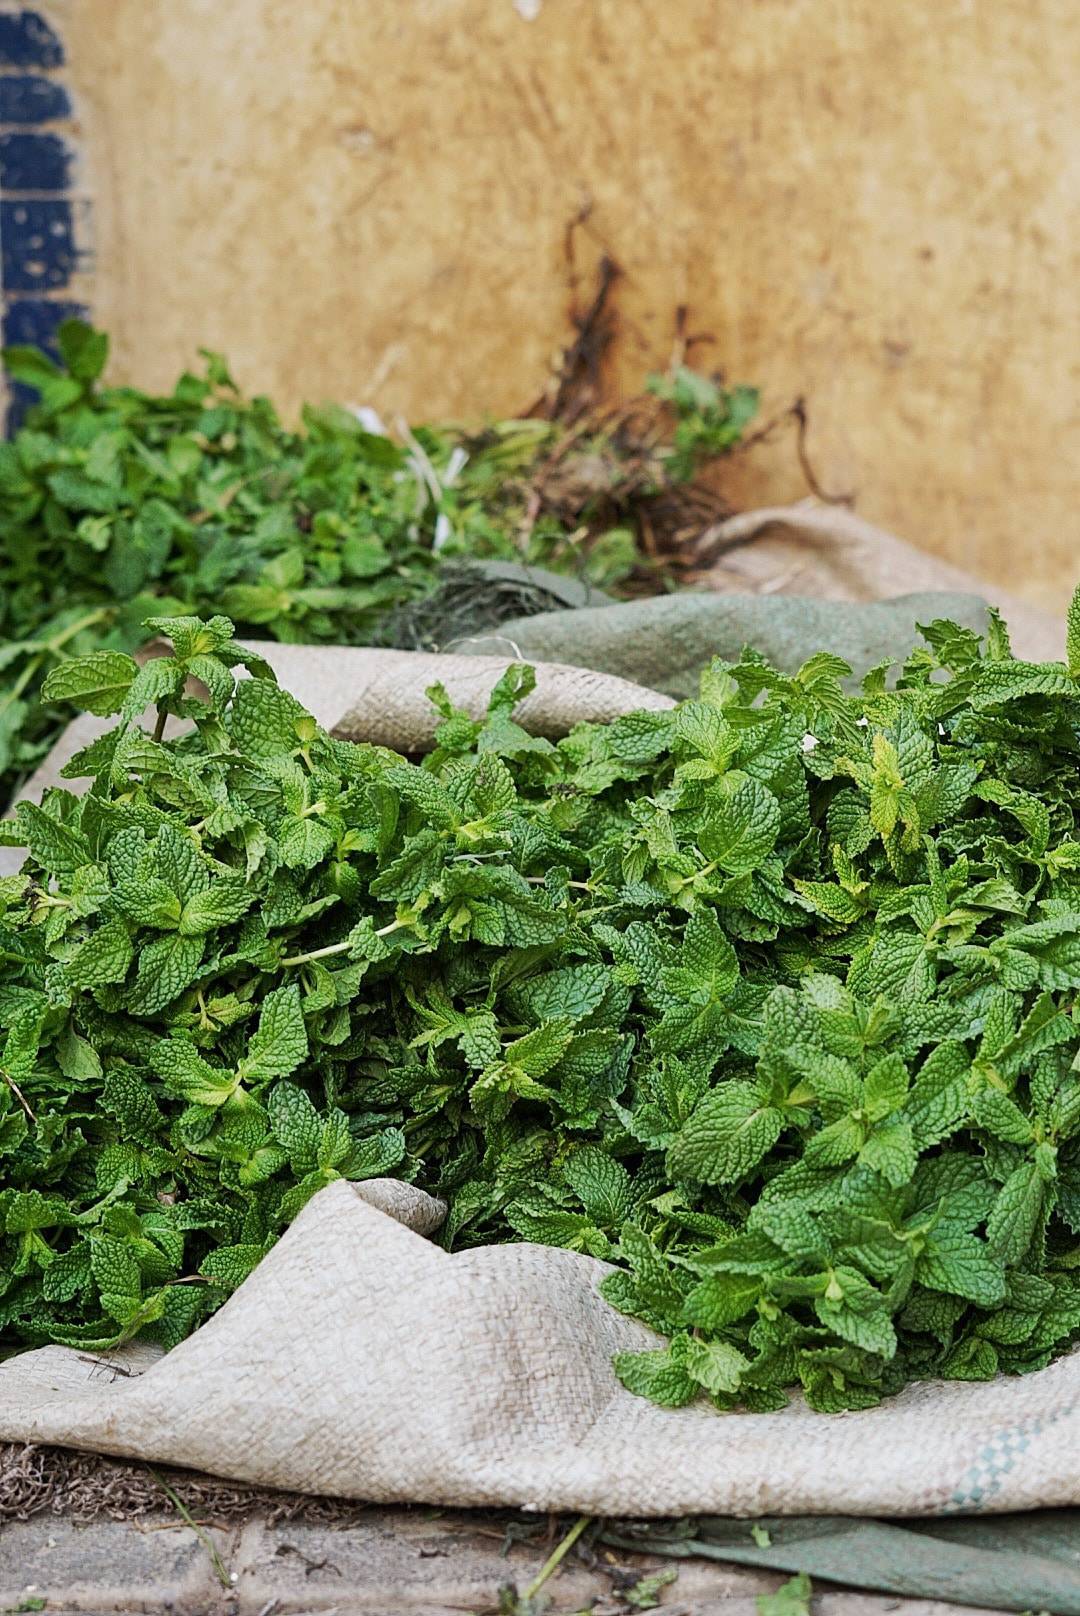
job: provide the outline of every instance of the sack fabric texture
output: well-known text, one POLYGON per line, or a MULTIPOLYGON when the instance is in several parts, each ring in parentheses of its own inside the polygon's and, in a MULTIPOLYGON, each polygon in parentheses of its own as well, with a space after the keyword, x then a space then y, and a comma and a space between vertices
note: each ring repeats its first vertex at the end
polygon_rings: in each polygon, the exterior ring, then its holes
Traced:
POLYGON ((426 1237, 440 1209, 424 1192, 389 1180, 354 1186, 341 1181, 321 1191, 227 1304, 193 1336, 159 1360, 139 1346, 109 1356, 125 1372, 114 1378, 87 1354, 52 1346, 21 1355, 0 1367, 0 1439, 62 1444, 185 1465, 261 1485, 382 1502, 417 1500, 453 1506, 505 1506, 626 1516, 844 1514, 929 1515, 1080 1503, 1080 1358, 1070 1356, 1031 1376, 980 1384, 920 1384, 872 1410, 832 1418, 811 1412, 797 1398, 775 1415, 721 1415, 707 1404, 664 1410, 622 1388, 610 1364, 613 1353, 659 1345, 649 1328, 614 1311, 596 1291, 606 1265, 578 1253, 525 1243, 447 1253, 426 1237))
MULTIPOLYGON (((47 1346, 0 1365, 0 1439, 63 1445, 197 1467, 237 1480, 358 1499, 583 1511, 611 1516, 951 1516, 1080 1504, 1080 1356, 1068 1356, 1036 1374, 984 1384, 920 1383, 873 1410, 830 1417, 812 1413, 797 1398, 775 1415, 721 1414, 706 1405, 663 1410, 625 1391, 611 1370, 612 1353, 656 1344, 648 1328, 613 1311, 596 1292, 604 1264, 568 1251, 521 1243, 448 1254, 429 1239, 443 1209, 419 1190, 385 1180, 323 1189, 220 1313, 165 1357, 137 1344, 98 1361, 72 1350, 47 1346)), ((753 555, 745 535, 781 535, 775 571, 762 548, 746 595, 728 595, 729 575, 698 577, 699 592, 552 612, 513 621, 440 654, 262 645, 283 683, 336 734, 417 753, 430 743, 436 718, 423 692, 437 679, 475 715, 510 658, 538 661, 536 691, 518 712, 526 726, 554 737, 582 718, 605 718, 688 694, 703 663, 752 642, 786 668, 825 645, 849 659, 857 672, 911 648, 918 623, 948 615, 981 629, 987 605, 950 571, 936 590, 936 563, 841 511, 796 509, 728 523, 720 552, 753 555), (830 592, 885 554, 898 597, 885 601, 792 598, 781 593, 787 573, 812 575, 815 552, 830 592)), ((867 1565, 880 1565, 866 1586, 976 1598, 942 1583, 942 1565, 977 1564, 972 1587, 987 1601, 986 1556, 1009 1548, 956 1534, 926 1538, 928 1556, 885 1549, 881 1523, 865 1521, 867 1565)), ((997 1605, 1080 1612, 1080 1557, 1057 1517, 1044 1545, 1034 1547, 1032 1517, 1019 1517, 1017 1556, 1050 1567, 1042 1581, 991 1580, 997 1605)), ((703 1522, 695 1551, 811 1570, 810 1547, 829 1577, 829 1530, 844 1540, 845 1581, 863 1576, 848 1522, 817 1523, 807 1537, 792 1522, 774 1557, 713 1521, 714 1550, 703 1522)), ((1029 658, 1060 655, 1058 627, 1027 607, 1015 648, 1029 658)), ((28 789, 38 796, 73 751, 106 723, 87 717, 73 724, 28 789)))

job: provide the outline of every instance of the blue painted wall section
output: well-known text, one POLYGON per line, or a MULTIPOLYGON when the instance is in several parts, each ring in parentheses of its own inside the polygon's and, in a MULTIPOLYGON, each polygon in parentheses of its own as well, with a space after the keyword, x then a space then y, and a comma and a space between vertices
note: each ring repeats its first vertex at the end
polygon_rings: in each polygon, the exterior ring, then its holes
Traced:
POLYGON ((69 116, 71 111, 70 101, 62 85, 40 75, 6 74, 0 80, 0 122, 7 125, 32 126, 69 116))
POLYGON ((70 148, 62 137, 54 133, 10 132, 0 135, 0 193, 53 193, 66 191, 70 182, 72 162, 70 148))
POLYGON ((37 12, 28 10, 0 13, 0 66, 20 68, 54 69, 63 65, 64 55, 61 42, 46 20, 37 12))
MULTIPOLYGON (((0 290, 3 300, 2 330, 4 344, 35 344, 55 353, 55 330, 64 319, 88 312, 71 294, 71 281, 82 265, 75 232, 75 215, 71 193, 73 158, 70 131, 64 126, 73 114, 63 77, 64 49, 50 22, 38 11, 7 6, 0 0, 0 290)), ((23 387, 12 388, 7 429, 16 425, 33 394, 23 387)))

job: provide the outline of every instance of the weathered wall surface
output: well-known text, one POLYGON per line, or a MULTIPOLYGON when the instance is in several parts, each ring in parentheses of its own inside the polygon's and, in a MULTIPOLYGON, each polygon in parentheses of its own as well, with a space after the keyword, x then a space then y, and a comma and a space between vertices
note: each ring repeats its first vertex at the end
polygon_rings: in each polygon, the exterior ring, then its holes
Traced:
MULTIPOLYGON (((676 304, 717 341, 697 355, 764 387, 767 410, 807 395, 814 460, 824 484, 857 490, 859 510, 926 547, 1053 605, 1080 571, 1077 559, 1080 179, 1076 85, 1080 78, 1080 13, 1064 0, 466 0, 56 0, 45 8, 66 39, 94 209, 94 312, 115 334, 115 373, 148 385, 168 384, 199 342, 226 350, 242 382, 293 404, 305 396, 373 402, 391 416, 512 411, 537 395, 566 330, 565 225, 589 197, 593 211, 577 242, 583 271, 607 250, 625 271, 615 293, 622 324, 609 379, 626 390, 669 355, 676 304)), ((740 498, 774 501, 804 492, 789 442, 747 461, 737 472, 740 498)))

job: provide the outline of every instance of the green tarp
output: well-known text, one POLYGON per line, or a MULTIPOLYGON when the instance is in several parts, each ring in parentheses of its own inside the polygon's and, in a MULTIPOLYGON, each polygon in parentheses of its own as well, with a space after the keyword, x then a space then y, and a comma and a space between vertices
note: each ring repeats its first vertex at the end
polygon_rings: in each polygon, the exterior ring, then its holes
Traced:
POLYGON ((606 1531, 603 1539, 610 1544, 683 1558, 692 1556, 792 1572, 806 1571, 810 1577, 908 1597, 940 1600, 1010 1611, 1052 1612, 1056 1616, 1080 1616, 1080 1511, 1065 1510, 975 1518, 966 1517, 920 1522, 829 1517, 776 1519, 757 1523, 763 1546, 756 1543, 747 1522, 705 1517, 689 1525, 693 1537, 652 1525, 606 1531))

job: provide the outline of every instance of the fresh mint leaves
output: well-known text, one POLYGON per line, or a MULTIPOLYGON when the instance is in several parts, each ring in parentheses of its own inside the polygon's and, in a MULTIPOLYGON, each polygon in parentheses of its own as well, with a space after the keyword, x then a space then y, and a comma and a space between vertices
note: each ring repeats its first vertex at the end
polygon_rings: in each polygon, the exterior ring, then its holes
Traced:
MULTIPOLYGON (((100 384, 109 351, 107 337, 72 319, 59 327, 60 366, 36 349, 8 348, 3 357, 10 376, 38 390, 40 401, 12 441, 0 444, 0 807, 45 753, 74 706, 106 713, 131 652, 147 639, 146 617, 226 611, 248 638, 340 644, 386 643, 395 617, 429 594, 446 563, 469 558, 535 563, 608 587, 626 578, 641 561, 634 539, 632 505, 663 496, 677 510, 680 482, 737 442, 757 404, 750 388, 726 394, 705 378, 681 369, 667 395, 676 441, 636 444, 624 425, 508 420, 473 434, 452 426, 418 426, 399 442, 367 431, 351 409, 305 407, 299 431, 284 426, 267 398, 244 399, 219 355, 205 352, 202 374, 185 373, 167 396, 100 384), (35 699, 44 679, 50 683, 45 707, 35 699)), ((157 668, 133 697, 156 700, 157 668)))
POLYGON ((86 797, 54 790, 40 807, 21 804, 0 835, 30 850, 22 874, 0 881, 0 1327, 9 1350, 50 1340, 99 1347, 142 1333, 173 1344, 223 1301, 315 1191, 334 1179, 396 1174, 448 1198, 447 1245, 522 1238, 590 1253, 614 1264, 603 1294, 668 1338, 662 1348, 617 1359, 626 1386, 669 1407, 706 1395, 722 1408, 776 1409, 795 1386, 821 1411, 866 1407, 915 1378, 976 1379, 1043 1366, 1080 1334, 1080 836, 1077 832, 1080 682, 1066 666, 1016 663, 997 621, 986 641, 940 621, 892 676, 878 669, 847 697, 844 666, 825 653, 784 677, 753 653, 706 670, 699 701, 577 729, 557 746, 525 735, 511 716, 532 675, 509 668, 481 725, 456 712, 439 689, 437 748, 420 767, 382 749, 332 740, 236 641, 227 618, 154 620, 175 654, 144 669, 112 649, 67 660, 47 677, 45 696, 120 716, 67 770, 93 779, 86 797), (130 721, 150 700, 160 711, 154 736, 130 721), (162 739, 169 712, 193 721, 191 734, 162 739))

